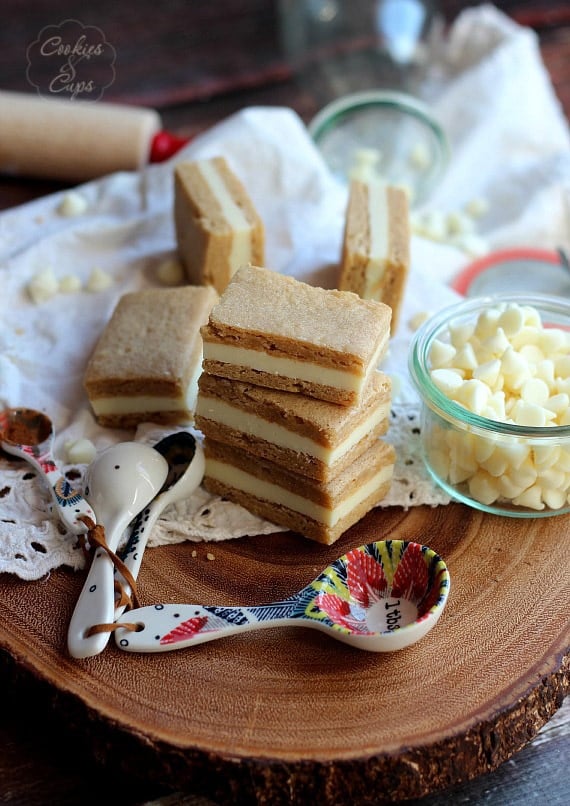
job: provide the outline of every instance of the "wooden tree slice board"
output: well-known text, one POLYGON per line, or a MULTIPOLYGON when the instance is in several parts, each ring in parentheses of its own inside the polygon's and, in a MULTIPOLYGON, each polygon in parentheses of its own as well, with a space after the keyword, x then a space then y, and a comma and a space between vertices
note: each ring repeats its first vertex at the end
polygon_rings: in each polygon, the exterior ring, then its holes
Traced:
POLYGON ((184 544, 147 550, 139 581, 140 603, 254 604, 286 597, 305 585, 331 561, 354 546, 388 537, 409 539, 429 545, 445 558, 451 574, 451 595, 437 627, 416 645, 392 654, 373 654, 348 647, 316 631, 299 628, 271 628, 165 654, 141 655, 121 653, 112 640, 102 655, 78 662, 66 655, 66 629, 84 577, 62 569, 33 584, 4 574, 0 588, 0 643, 14 663, 2 665, 5 679, 15 667, 22 685, 47 687, 64 723, 89 736, 99 757, 121 756, 121 765, 155 781, 210 796, 219 802, 304 803, 310 796, 322 803, 360 804, 418 797, 492 770, 532 739, 570 691, 570 519, 566 516, 532 520, 497 518, 453 504, 448 507, 374 510, 332 547, 324 547, 287 532, 214 544, 184 544))

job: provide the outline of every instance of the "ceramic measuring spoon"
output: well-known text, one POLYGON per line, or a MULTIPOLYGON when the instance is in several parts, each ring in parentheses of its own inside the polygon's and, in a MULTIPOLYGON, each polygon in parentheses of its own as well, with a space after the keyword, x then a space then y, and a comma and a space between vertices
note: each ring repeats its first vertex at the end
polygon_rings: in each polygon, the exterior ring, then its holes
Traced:
POLYGON ((241 632, 276 626, 304 626, 324 631, 331 637, 361 649, 376 652, 386 652, 401 649, 419 640, 436 624, 446 603, 450 587, 450 580, 446 563, 433 550, 414 542, 399 540, 386 540, 368 544, 352 550, 335 561, 314 580, 290 598, 265 605, 249 607, 209 606, 177 604, 161 604, 132 610, 119 617, 118 622, 130 626, 115 631, 116 644, 122 649, 131 652, 161 652, 188 647, 241 632))
MULTIPOLYGON (((104 525, 106 542, 110 550, 115 552, 121 537, 130 521, 147 506, 160 490, 167 476, 168 464, 165 458, 150 446, 136 442, 122 442, 109 447, 96 458, 87 470, 85 492, 97 515, 97 523, 104 525)), ((71 656, 77 658, 85 658, 101 653, 108 640, 108 633, 86 634, 91 626, 113 622, 115 606, 114 587, 114 566, 111 558, 104 549, 98 548, 95 552, 88 574, 77 602, 68 629, 68 649, 71 656)))
MULTIPOLYGON (((181 431, 165 437, 152 447, 165 458, 168 464, 168 473, 162 489, 149 505, 136 518, 130 528, 128 540, 120 556, 133 577, 137 578, 148 539, 159 516, 170 504, 188 498, 200 484, 203 478, 205 463, 203 449, 189 432, 181 431)), ((114 574, 120 579, 126 593, 130 593, 130 587, 117 570, 114 574)), ((115 620, 124 612, 125 604, 115 609, 115 620)))
POLYGON ((9 408, 0 412, 0 444, 7 453, 25 459, 46 479, 59 516, 66 529, 74 534, 82 534, 88 532, 88 526, 79 518, 83 516, 95 522, 95 514, 91 506, 78 489, 67 480, 57 465, 53 455, 54 430, 52 422, 48 416, 37 410, 26 408, 9 408))

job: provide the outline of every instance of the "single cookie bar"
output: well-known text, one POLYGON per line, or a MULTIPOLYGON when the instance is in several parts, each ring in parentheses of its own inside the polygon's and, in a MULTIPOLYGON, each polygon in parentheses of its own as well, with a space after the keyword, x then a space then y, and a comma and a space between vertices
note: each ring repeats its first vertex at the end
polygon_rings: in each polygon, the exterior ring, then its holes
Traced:
POLYGON ((404 190, 378 182, 366 183, 353 180, 350 185, 350 193, 346 216, 343 242, 339 288, 357 293, 361 298, 378 300, 390 306, 392 310, 391 331, 395 333, 410 263, 410 231, 408 197, 404 190))
POLYGON ((201 372, 202 350, 200 328, 207 320, 212 307, 219 298, 215 289, 207 286, 185 286, 174 288, 155 288, 126 294, 120 299, 91 356, 84 377, 84 385, 97 421, 103 426, 129 428, 146 421, 164 423, 192 421, 196 403, 198 378, 201 372))
POLYGON ((370 377, 359 406, 347 407, 288 392, 283 392, 218 377, 203 373, 200 379, 195 422, 205 436, 284 466, 294 468, 297 473, 322 481, 330 480, 357 458, 377 439, 387 432, 391 398, 391 383, 389 378, 376 370, 370 377))
POLYGON ((367 381, 386 351, 389 338, 391 311, 389 307, 376 301, 364 300, 352 293, 318 288, 264 268, 249 266, 238 270, 211 313, 208 324, 202 328, 204 347, 204 371, 211 374, 284 391, 298 392, 311 397, 347 406, 358 404, 367 381))
POLYGON ((191 284, 212 284, 221 293, 239 266, 264 262, 264 226, 240 180, 233 173, 222 156, 206 160, 177 163, 174 173, 175 190, 174 215, 178 254, 191 284))
POLYGON ((330 545, 385 497, 390 488, 395 460, 394 448, 376 439, 369 449, 331 481, 324 483, 309 479, 268 461, 250 456, 244 452, 206 438, 204 443, 206 460, 204 484, 206 489, 244 507, 254 514, 318 542, 330 545))

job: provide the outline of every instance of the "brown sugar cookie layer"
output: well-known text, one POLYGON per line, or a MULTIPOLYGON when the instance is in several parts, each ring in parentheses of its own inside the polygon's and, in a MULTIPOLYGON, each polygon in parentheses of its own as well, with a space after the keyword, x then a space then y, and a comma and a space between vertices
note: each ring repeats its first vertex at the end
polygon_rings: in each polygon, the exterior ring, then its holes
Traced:
POLYGON ((339 289, 355 292, 363 298, 378 300, 390 306, 392 310, 391 331, 395 332, 410 265, 410 238, 409 207, 407 195, 403 189, 377 182, 367 183, 353 180, 350 185, 350 193, 346 216, 342 251, 339 289))
POLYGON ((375 371, 371 376, 364 390, 361 405, 353 407, 345 407, 296 394, 268 389, 203 373, 200 379, 195 422, 206 436, 257 456, 293 469, 298 473, 321 481, 330 480, 365 451, 375 440, 387 431, 391 396, 391 380, 381 372, 375 371))
POLYGON ((280 390, 294 392, 347 406, 358 404, 370 373, 375 369, 386 350, 390 332, 391 309, 380 302, 362 299, 354 293, 318 288, 264 268, 248 266, 238 270, 210 314, 208 324, 202 328, 204 347, 204 371, 210 374, 280 390))
POLYGON ((214 288, 207 286, 187 286, 178 288, 155 288, 126 294, 120 299, 91 356, 84 375, 84 385, 95 416, 100 424, 109 427, 131 428, 144 421, 165 423, 191 421, 195 409, 198 378, 201 370, 202 348, 200 328, 207 320, 211 309, 219 297, 214 288))
POLYGON ((174 172, 174 217, 178 254, 191 283, 213 285, 219 293, 223 291, 238 267, 251 263, 263 264, 265 235, 262 221, 241 182, 231 170, 223 156, 206 160, 177 163, 174 172))
POLYGON ((364 453, 335 478, 326 484, 308 479, 269 461, 249 456, 244 452, 207 438, 204 443, 206 459, 204 484, 208 490, 243 506, 255 514, 318 542, 330 545, 385 497, 391 485, 395 456, 393 448, 377 439, 364 453))

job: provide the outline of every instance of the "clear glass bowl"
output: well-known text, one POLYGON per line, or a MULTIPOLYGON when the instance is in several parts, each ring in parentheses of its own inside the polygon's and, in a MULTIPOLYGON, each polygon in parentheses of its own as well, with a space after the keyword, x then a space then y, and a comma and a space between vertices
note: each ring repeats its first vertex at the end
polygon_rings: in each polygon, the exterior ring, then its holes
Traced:
POLYGON ((539 313, 544 328, 570 331, 570 303, 560 298, 536 295, 531 296, 497 295, 472 299, 446 308, 425 322, 415 335, 409 352, 409 371, 423 403, 420 426, 424 461, 431 476, 452 498, 480 510, 509 517, 537 518, 570 513, 570 425, 530 426, 513 424, 477 414, 452 399, 432 379, 431 351, 435 341, 450 344, 450 326, 456 334, 475 323, 480 314, 504 303, 531 307, 539 313))
POLYGON ((450 150, 445 132, 423 103, 408 94, 394 91, 374 90, 350 94, 336 100, 324 107, 308 125, 309 132, 332 173, 343 183, 347 182, 353 168, 356 156, 364 149, 379 154, 378 171, 388 183, 406 186, 409 190, 411 206, 419 205, 428 197, 441 178, 449 162, 450 150))

